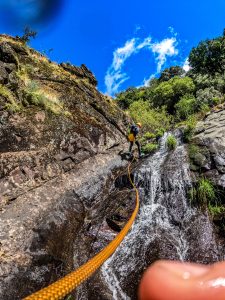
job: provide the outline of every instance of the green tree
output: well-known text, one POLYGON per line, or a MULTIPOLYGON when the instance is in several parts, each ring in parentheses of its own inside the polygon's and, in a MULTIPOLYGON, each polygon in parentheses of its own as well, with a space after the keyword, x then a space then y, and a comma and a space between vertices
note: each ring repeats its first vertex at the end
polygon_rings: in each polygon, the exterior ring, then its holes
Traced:
POLYGON ((21 37, 17 36, 17 38, 21 40, 22 42, 26 43, 30 42, 31 37, 32 38, 35 39, 37 35, 37 31, 33 31, 30 27, 26 26, 28 27, 25 27, 23 35, 21 37))
POLYGON ((207 74, 196 74, 193 76, 193 80, 194 80, 196 86, 196 90, 197 90, 214 87, 213 88, 223 94, 225 93, 225 73, 223 74, 216 73, 215 75, 207 74))
POLYGON ((221 37, 215 39, 209 40, 207 40, 200 42, 198 46, 192 49, 190 54, 189 57, 189 61, 190 65, 192 68, 191 73, 195 73, 193 74, 200 73, 202 74, 207 73, 212 74, 212 75, 216 73, 223 73, 225 70, 225 36, 221 36, 221 37))
POLYGON ((192 95, 188 95, 188 94, 181 97, 181 98, 177 104, 175 105, 176 113, 177 118, 181 120, 185 120, 196 111, 197 105, 197 103, 195 97, 192 95))
POLYGON ((223 102, 224 98, 224 95, 223 95, 217 90, 212 86, 211 87, 203 89, 201 89, 196 92, 197 104, 200 109, 203 106, 208 106, 212 107, 212 106, 220 103, 223 102))
POLYGON ((162 128, 168 129, 172 120, 172 117, 168 115, 164 107, 157 109, 152 108, 149 102, 141 100, 140 101, 136 101, 131 104, 129 110, 129 112, 131 116, 135 122, 141 122, 145 131, 152 132, 156 132, 157 128, 162 128))
POLYGON ((173 66, 169 68, 167 68, 161 72, 159 79, 159 82, 167 81, 176 76, 179 77, 183 76, 185 73, 185 71, 179 66, 173 66))
POLYGON ((135 101, 136 101, 140 100, 139 96, 144 96, 140 93, 141 91, 142 90, 135 88, 130 88, 123 92, 116 94, 116 99, 115 99, 119 106, 123 109, 128 109, 131 104, 135 101))
POLYGON ((196 88, 192 79, 188 77, 178 78, 180 77, 174 77, 168 81, 160 83, 154 90, 153 93, 153 103, 155 107, 160 107, 165 105, 166 106, 169 113, 173 114, 175 110, 175 106, 179 99, 186 94, 192 94, 196 88))
POLYGON ((160 82, 158 81, 160 80, 154 77, 148 82, 148 87, 151 88, 156 88, 159 84, 160 82))

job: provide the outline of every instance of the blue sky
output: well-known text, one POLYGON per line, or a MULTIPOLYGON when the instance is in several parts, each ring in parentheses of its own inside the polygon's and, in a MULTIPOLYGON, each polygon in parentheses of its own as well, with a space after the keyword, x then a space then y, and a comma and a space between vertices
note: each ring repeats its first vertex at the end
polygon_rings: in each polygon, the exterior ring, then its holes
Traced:
POLYGON ((48 53, 48 49, 55 49, 48 54, 52 60, 59 62, 70 62, 75 65, 86 64, 96 76, 99 82, 98 90, 112 95, 131 86, 140 86, 145 84, 151 76, 157 75, 162 69, 171 65, 183 65, 192 47, 197 45, 199 41, 221 35, 225 24, 225 0, 191 0, 187 1, 169 0, 160 0, 156 1, 146 0, 116 0, 112 1, 95 0, 69 0, 61 1, 41 0, 0 0, 0 33, 20 34, 22 26, 22 20, 27 25, 34 17, 36 21, 38 10, 47 10, 41 16, 49 19, 43 23, 32 24, 32 28, 37 28, 39 35, 31 44, 34 48, 48 53), (46 2, 50 4, 45 7, 46 2), (56 1, 58 5, 55 8, 56 1), (17 4, 17 10, 14 9, 17 4))

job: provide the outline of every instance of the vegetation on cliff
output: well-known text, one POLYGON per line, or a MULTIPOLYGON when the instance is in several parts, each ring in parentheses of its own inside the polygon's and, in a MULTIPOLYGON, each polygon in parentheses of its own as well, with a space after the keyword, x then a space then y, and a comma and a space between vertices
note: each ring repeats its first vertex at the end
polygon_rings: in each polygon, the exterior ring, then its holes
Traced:
MULTIPOLYGON (((158 78, 152 78, 147 87, 131 88, 116 95, 116 101, 120 107, 128 112, 135 122, 142 122, 143 126, 143 131, 141 141, 144 152, 150 153, 157 148, 157 141, 159 137, 163 135, 164 131, 178 127, 182 128, 184 142, 189 143, 188 152, 189 150, 190 167, 197 177, 194 187, 190 192, 191 202, 203 207, 208 207, 213 218, 217 218, 223 214, 224 210, 223 200, 221 203, 221 197, 224 197, 213 182, 204 177, 204 172, 209 169, 208 161, 210 156, 206 147, 199 147, 192 141, 192 137, 195 131, 195 127, 198 121, 211 111, 217 111, 224 108, 225 94, 225 29, 223 35, 213 39, 200 42, 198 46, 192 49, 188 58, 190 69, 187 73, 180 66, 173 66, 162 71, 158 78)), ((175 137, 171 135, 167 140, 167 145, 170 150, 175 149, 177 143, 175 137)))
POLYGON ((116 99, 119 106, 129 112, 135 121, 141 121, 148 132, 149 131, 153 133, 160 127, 167 129, 175 125, 183 123, 187 128, 190 124, 190 120, 198 119, 216 105, 222 104, 225 99, 225 35, 217 38, 200 42, 198 46, 192 49, 188 59, 190 65, 190 69, 187 73, 180 66, 173 66, 162 71, 159 78, 152 78, 147 87, 134 88, 130 88, 124 92, 117 94, 116 99))

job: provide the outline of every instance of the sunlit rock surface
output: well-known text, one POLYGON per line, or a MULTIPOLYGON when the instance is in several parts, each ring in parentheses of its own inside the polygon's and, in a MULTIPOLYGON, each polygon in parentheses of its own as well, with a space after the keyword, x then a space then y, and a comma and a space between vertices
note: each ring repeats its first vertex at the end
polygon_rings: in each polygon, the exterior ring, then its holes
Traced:
POLYGON ((5 36, 0 36, 0 211, 1 215, 0 224, 0 299, 19 299, 39 289, 72 270, 77 265, 74 261, 74 254, 80 243, 78 236, 80 231, 88 224, 97 218, 103 219, 108 210, 111 206, 105 207, 104 199, 109 192, 113 178, 123 171, 127 163, 117 154, 126 147, 126 140, 124 135, 128 121, 126 116, 117 107, 112 100, 99 93, 96 88, 97 81, 93 75, 86 66, 76 67, 67 65, 63 67, 54 63, 16 39, 5 36))

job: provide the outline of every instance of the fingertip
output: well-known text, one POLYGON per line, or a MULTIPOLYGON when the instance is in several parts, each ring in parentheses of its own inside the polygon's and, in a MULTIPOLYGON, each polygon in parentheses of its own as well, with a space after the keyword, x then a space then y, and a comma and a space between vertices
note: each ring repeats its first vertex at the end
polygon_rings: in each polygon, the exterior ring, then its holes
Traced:
POLYGON ((157 261, 151 265, 151 267, 146 270, 142 278, 139 289, 139 299, 142 300, 160 300, 160 293, 159 293, 161 289, 161 279, 160 281, 162 270, 161 266, 163 265, 165 261, 157 261))
POLYGON ((217 263, 211 266, 199 264, 184 263, 171 261, 159 261, 155 263, 145 272, 140 284, 139 293, 139 300, 173 300, 177 299, 188 300, 225 300, 225 262, 217 263))

